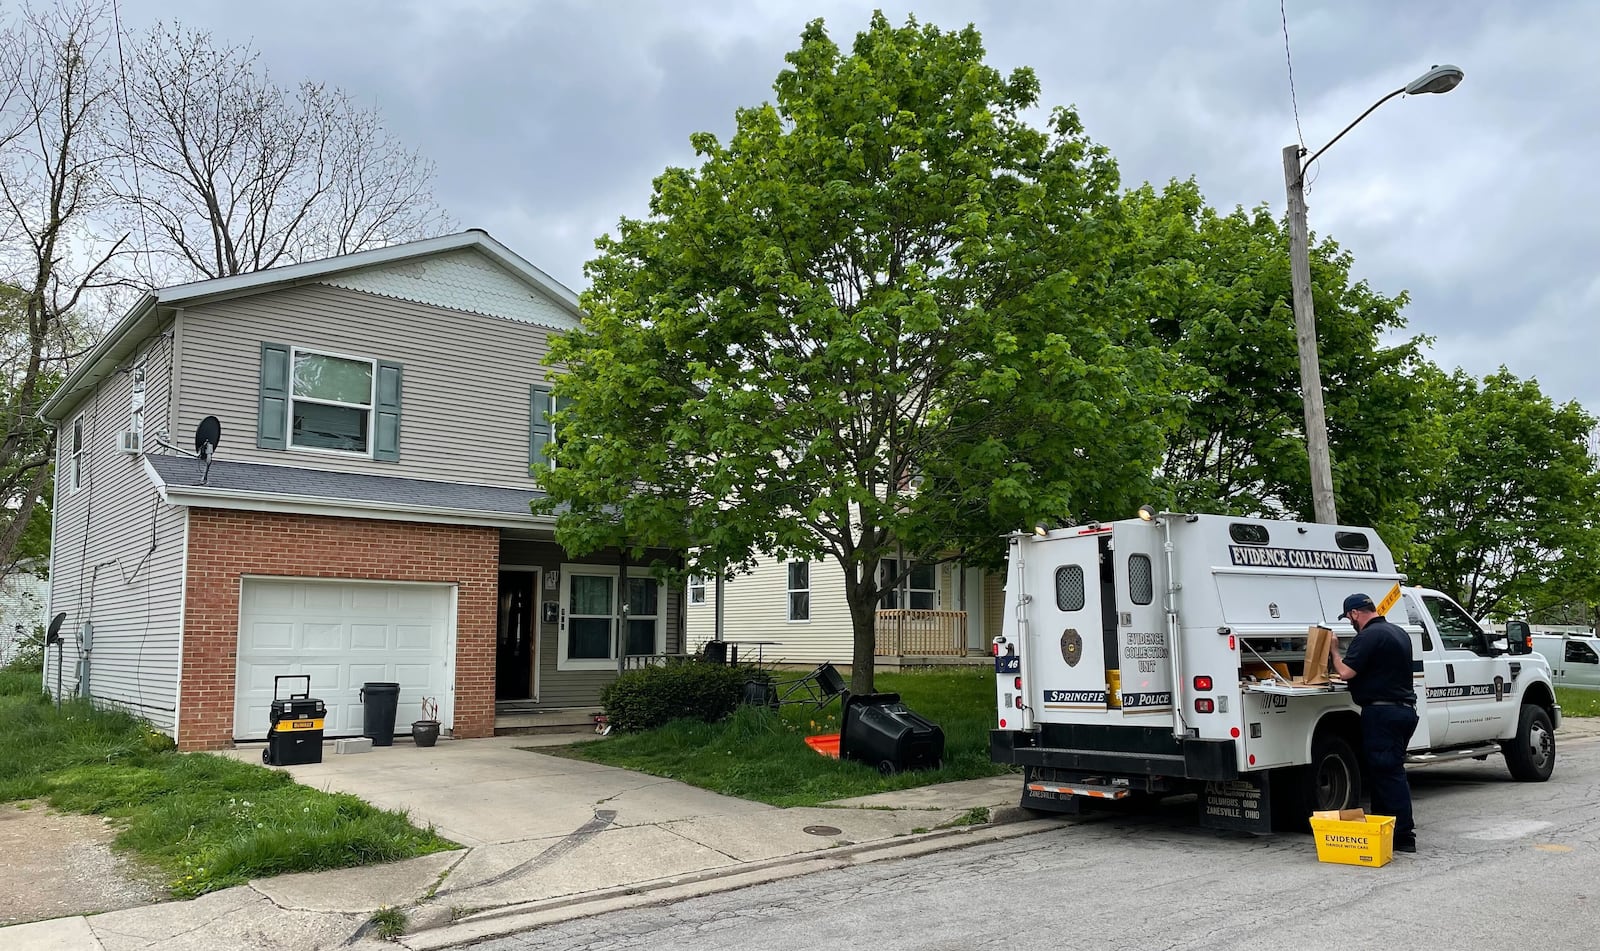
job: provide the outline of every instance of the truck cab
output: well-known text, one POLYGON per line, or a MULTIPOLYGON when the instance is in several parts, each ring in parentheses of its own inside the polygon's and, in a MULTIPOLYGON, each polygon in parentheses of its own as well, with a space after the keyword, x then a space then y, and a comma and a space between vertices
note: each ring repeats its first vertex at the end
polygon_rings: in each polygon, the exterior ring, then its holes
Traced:
POLYGON ((1530 635, 1533 649, 1546 659, 1551 669, 1554 685, 1600 690, 1600 638, 1584 634, 1535 634, 1530 635))
POLYGON ((1419 725, 1410 747, 1412 765, 1502 753, 1515 779, 1547 779, 1555 761, 1554 731, 1560 716, 1543 656, 1533 653, 1525 636, 1493 636, 1441 591, 1403 586, 1389 551, 1372 528, 1148 511, 1139 519, 1011 536, 1004 623, 994 645, 997 711, 990 752, 994 760, 1024 767, 1024 807, 1072 812, 1091 800, 1192 791, 1200 796, 1204 824, 1257 831, 1302 823, 1312 810, 1353 807, 1361 792, 1359 712, 1343 683, 1326 675, 1327 637, 1352 638, 1355 632, 1337 616, 1346 595, 1364 592, 1412 638, 1419 725))

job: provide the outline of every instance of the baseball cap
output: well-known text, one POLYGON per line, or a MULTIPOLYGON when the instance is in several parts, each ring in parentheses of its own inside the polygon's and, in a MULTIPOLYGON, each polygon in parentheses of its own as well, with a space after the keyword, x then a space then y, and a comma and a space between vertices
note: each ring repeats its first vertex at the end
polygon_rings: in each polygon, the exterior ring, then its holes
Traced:
POLYGON ((1345 619, 1352 610, 1360 609, 1375 612, 1376 608, 1370 597, 1362 592, 1347 596, 1344 600, 1342 613, 1338 615, 1338 619, 1345 619))

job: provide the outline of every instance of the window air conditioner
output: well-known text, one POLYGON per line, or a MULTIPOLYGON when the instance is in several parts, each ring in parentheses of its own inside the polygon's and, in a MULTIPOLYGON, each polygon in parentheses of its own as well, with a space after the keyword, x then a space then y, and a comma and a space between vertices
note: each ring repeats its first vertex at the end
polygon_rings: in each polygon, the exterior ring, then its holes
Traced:
POLYGON ((134 430, 128 430, 117 433, 117 446, 119 451, 129 454, 138 454, 142 452, 142 433, 134 430))

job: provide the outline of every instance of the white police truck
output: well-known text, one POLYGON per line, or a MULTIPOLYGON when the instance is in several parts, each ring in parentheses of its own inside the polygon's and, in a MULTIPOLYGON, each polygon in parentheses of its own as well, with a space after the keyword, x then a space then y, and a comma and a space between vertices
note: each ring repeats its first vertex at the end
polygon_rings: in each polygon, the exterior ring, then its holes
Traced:
POLYGON ((1305 670, 1312 627, 1326 627, 1346 643, 1355 633, 1337 617, 1347 594, 1363 592, 1412 637, 1418 721, 1407 762, 1412 765, 1502 754, 1515 780, 1544 781, 1553 772, 1559 712, 1545 658, 1533 652, 1526 623, 1511 622, 1509 638, 1492 636, 1441 591, 1402 586, 1390 551, 1371 528, 1143 510, 1140 518, 1010 537, 1003 628, 994 641, 998 718, 990 736, 993 760, 1023 767, 1022 806, 1040 811, 1077 812, 1087 801, 1194 792, 1203 825, 1258 832, 1303 827, 1311 811, 1357 806, 1362 788, 1359 715, 1344 683, 1305 670))

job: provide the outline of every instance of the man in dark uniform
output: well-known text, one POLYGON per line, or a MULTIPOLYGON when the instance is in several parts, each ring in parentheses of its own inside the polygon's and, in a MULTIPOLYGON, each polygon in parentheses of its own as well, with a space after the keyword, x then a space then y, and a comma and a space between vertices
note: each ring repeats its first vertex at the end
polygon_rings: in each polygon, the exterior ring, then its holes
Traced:
POLYGON ((1340 619, 1348 618, 1357 634, 1342 657, 1335 637, 1330 648, 1332 669, 1349 684, 1351 697, 1359 707, 1364 752, 1372 793, 1372 814, 1395 816, 1394 850, 1404 852, 1417 851, 1410 791, 1404 767, 1407 746, 1418 722, 1412 675, 1414 658, 1410 635, 1380 615, 1369 595, 1357 593, 1345 598, 1340 619))

